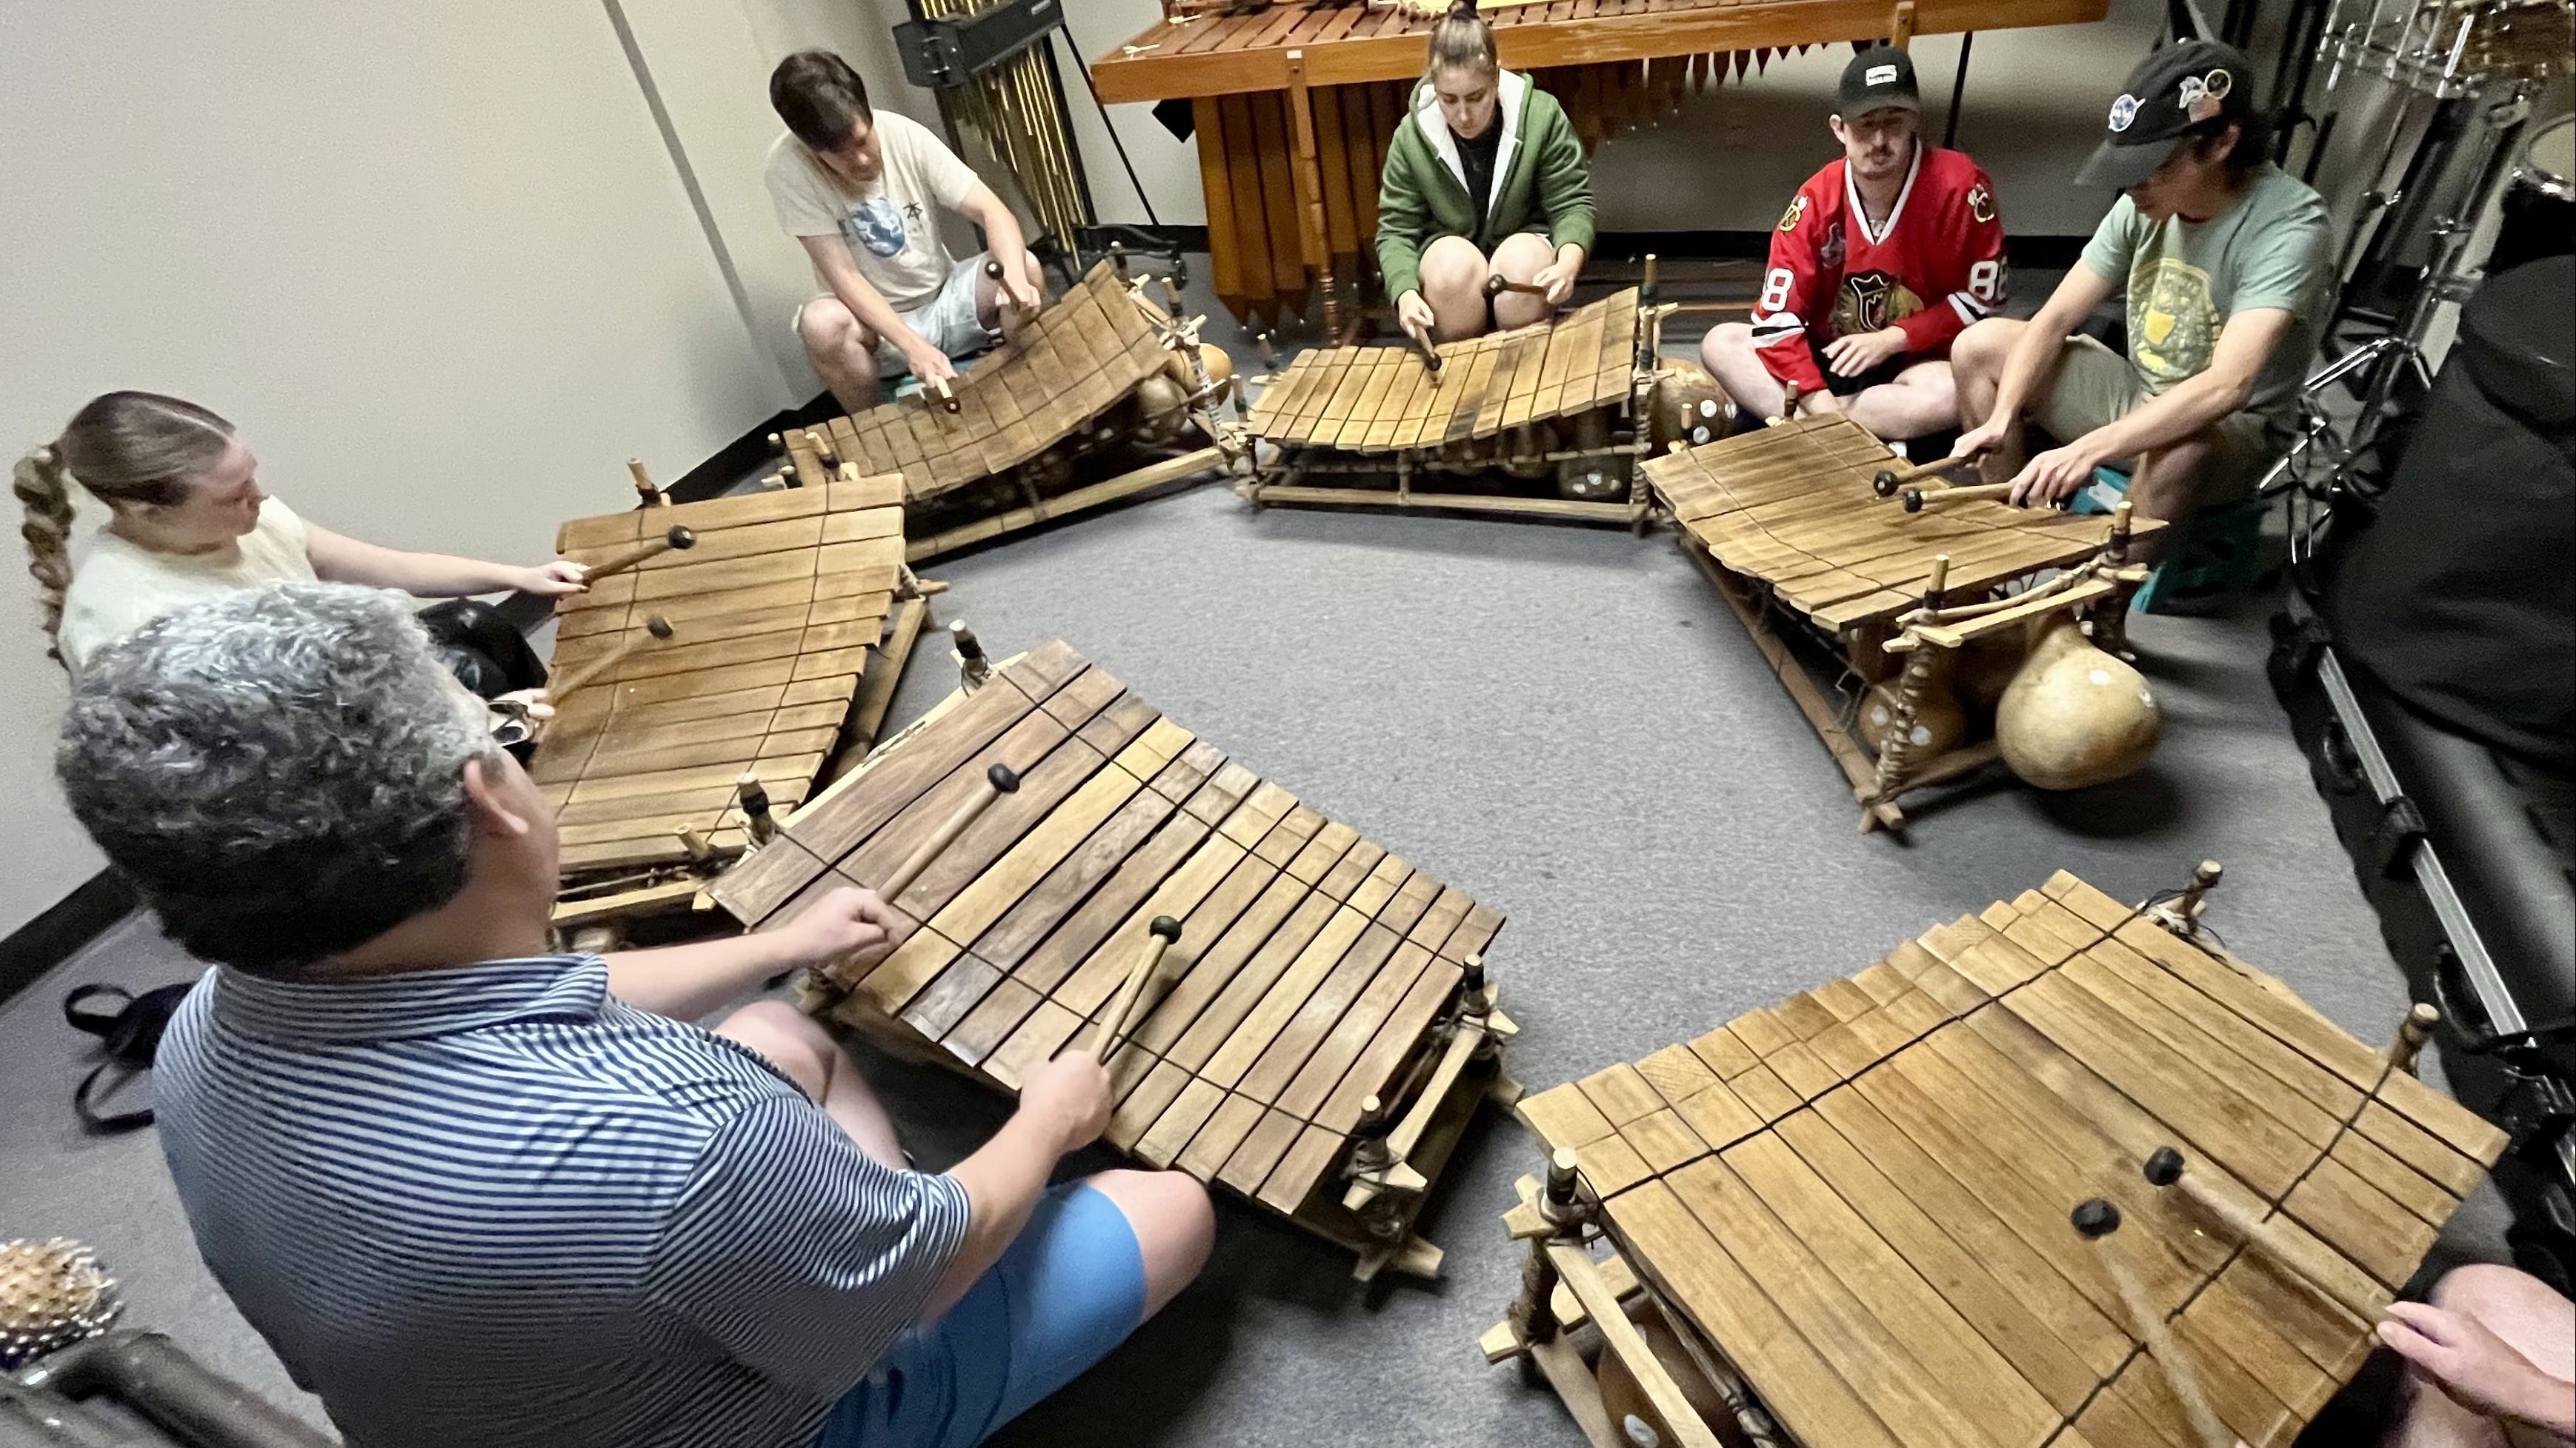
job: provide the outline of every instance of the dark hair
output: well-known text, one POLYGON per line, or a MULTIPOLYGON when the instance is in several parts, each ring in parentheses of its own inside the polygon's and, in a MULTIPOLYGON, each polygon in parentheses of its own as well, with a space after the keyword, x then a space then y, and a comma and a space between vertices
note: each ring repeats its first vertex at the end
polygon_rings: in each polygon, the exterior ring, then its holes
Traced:
POLYGON ((1435 83, 1438 71, 1463 66, 1488 72, 1499 71, 1497 43, 1492 27, 1478 15, 1477 0, 1455 0, 1445 15, 1431 28, 1425 79, 1435 83))
POLYGON ((2234 118, 2217 117, 2194 124, 2183 133, 2185 140, 2198 152, 2205 152, 2212 141, 2222 137, 2230 124, 2238 128, 2237 139, 2222 160, 2231 186, 2240 184, 2269 157, 2272 141, 2272 124, 2268 115, 2258 111, 2250 111, 2243 116, 2234 118))
POLYGON ((815 151, 833 151, 847 144, 859 125, 872 123, 873 113, 862 79, 846 61, 828 50, 807 50, 788 55, 773 71, 768 92, 774 109, 797 140, 815 151))

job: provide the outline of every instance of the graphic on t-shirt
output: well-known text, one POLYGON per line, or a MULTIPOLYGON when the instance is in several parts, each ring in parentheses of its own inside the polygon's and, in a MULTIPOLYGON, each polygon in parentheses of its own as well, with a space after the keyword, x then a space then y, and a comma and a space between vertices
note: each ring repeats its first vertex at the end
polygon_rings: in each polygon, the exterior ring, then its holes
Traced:
POLYGON ((1847 277, 1837 290, 1832 316, 1834 335, 1845 336, 1880 330, 1922 311, 1922 300, 1890 272, 1872 270, 1847 277))
POLYGON ((879 257, 894 257, 904 250, 908 241, 907 229, 901 215, 889 197, 880 193, 851 205, 842 218, 842 230, 847 238, 879 257))
POLYGON ((2151 384, 2159 390, 2205 371, 2211 360, 2222 321, 2212 301, 2209 274, 2179 259, 2164 256, 2132 277, 2128 309, 2133 322, 2130 343, 2132 359, 2151 384))

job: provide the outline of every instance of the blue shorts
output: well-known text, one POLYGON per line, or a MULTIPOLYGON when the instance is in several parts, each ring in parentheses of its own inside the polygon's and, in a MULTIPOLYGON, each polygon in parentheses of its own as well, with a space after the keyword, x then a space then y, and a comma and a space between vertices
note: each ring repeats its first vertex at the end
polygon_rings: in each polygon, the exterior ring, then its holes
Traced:
POLYGON ((1141 1248, 1122 1211, 1107 1196, 1084 1183, 1067 1183, 1044 1194, 1018 1238, 939 1322, 905 1333, 867 1377, 838 1402, 815 1441, 815 1448, 968 1448, 1102 1359, 1142 1323, 1146 1290, 1141 1248))

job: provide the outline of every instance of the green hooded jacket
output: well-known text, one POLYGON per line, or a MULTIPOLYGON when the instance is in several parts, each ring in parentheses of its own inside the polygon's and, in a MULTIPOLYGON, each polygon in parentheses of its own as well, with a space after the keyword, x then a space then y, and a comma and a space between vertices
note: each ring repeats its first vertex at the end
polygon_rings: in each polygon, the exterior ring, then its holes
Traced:
POLYGON ((1442 236, 1463 235, 1489 256, 1501 239, 1521 231, 1544 235, 1555 248, 1573 244, 1590 254, 1596 233, 1586 157, 1560 104, 1521 74, 1505 70, 1497 77, 1500 137, 1488 213, 1475 218, 1455 143, 1427 79, 1413 91, 1411 114, 1399 124, 1388 150, 1382 181, 1376 247, 1388 298, 1419 289, 1419 259, 1425 247, 1442 236))

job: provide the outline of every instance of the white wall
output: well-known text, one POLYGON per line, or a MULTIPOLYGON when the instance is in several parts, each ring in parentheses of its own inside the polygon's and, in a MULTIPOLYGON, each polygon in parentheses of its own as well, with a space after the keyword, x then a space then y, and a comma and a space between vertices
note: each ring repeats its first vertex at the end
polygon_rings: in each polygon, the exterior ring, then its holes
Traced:
MULTIPOLYGON (((544 557, 559 519, 630 502, 621 462, 632 453, 674 478, 785 402, 776 373, 753 349, 601 5, 462 0, 437 5, 189 4, 174 0, 0 0, 0 319, 0 443, 10 455, 52 435, 82 399, 111 387, 147 387, 197 398, 236 420, 263 458, 263 481, 317 520, 383 542, 515 559, 544 557)), ((62 684, 32 628, 31 584, 13 562, 0 575, 0 797, 9 803, 7 870, 0 873, 0 932, 16 928, 87 876, 99 862, 59 805, 48 767, 62 684)))

